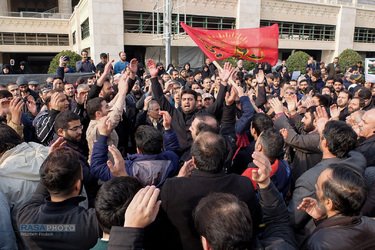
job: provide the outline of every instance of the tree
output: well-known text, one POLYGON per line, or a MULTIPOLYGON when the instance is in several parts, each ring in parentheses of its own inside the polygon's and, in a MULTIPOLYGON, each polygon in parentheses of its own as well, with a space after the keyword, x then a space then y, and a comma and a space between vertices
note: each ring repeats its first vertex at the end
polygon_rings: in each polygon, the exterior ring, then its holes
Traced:
MULTIPOLYGON (((243 65, 247 72, 248 71, 249 71, 255 68, 256 67, 256 63, 252 62, 253 61, 243 60, 243 65)), ((222 62, 221 65, 223 66, 225 62, 229 62, 231 63, 233 67, 237 67, 237 63, 238 59, 234 57, 231 57, 227 58, 221 61, 222 62)))
POLYGON ((351 66, 356 65, 358 61, 361 61, 362 63, 362 58, 359 53, 351 49, 347 49, 343 51, 342 51, 340 55, 339 56, 339 64, 342 68, 342 70, 344 70, 346 66, 351 66))
POLYGON ((286 65, 288 69, 289 72, 298 71, 299 71, 303 74, 304 74, 306 69, 305 68, 306 65, 310 56, 310 55, 302 51, 298 51, 290 55, 286 61, 287 64, 286 65))
POLYGON ((74 70, 76 70, 76 62, 82 60, 82 57, 78 54, 74 52, 69 50, 65 50, 56 55, 50 63, 50 65, 48 71, 49 74, 55 74, 57 69, 59 66, 59 60, 61 56, 69 56, 69 60, 70 59, 67 63, 67 65, 73 67, 74 70))

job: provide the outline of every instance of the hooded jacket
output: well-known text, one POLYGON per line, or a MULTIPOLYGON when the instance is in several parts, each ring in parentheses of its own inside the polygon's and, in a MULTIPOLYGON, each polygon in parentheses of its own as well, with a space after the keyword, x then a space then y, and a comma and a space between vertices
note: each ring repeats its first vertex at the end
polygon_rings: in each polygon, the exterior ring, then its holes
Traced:
MULTIPOLYGON (((129 154, 125 160, 125 166, 127 174, 130 176, 136 177, 144 185, 155 185, 156 187, 160 187, 168 177, 172 177, 177 175, 179 170, 178 167, 178 157, 173 151, 167 151, 157 155, 129 154)), ((107 167, 108 153, 107 136, 99 135, 98 141, 94 143, 93 151, 91 161, 91 173, 95 176, 103 181, 107 181, 114 177, 111 172, 108 166, 107 167)))
POLYGON ((31 142, 28 143, 24 142, 15 147, 6 151, 0 158, 0 191, 7 197, 11 211, 12 219, 15 226, 17 212, 23 204, 29 200, 37 187, 40 179, 39 170, 42 164, 47 157, 49 148, 37 143, 31 142))

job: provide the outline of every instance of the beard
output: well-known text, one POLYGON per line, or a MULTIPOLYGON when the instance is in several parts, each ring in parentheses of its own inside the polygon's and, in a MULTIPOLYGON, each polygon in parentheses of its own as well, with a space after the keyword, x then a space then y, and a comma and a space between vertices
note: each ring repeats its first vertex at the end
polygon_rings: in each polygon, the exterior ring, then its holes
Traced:
POLYGON ((304 129, 304 131, 308 133, 314 130, 315 130, 315 128, 312 122, 308 124, 305 124, 304 129))

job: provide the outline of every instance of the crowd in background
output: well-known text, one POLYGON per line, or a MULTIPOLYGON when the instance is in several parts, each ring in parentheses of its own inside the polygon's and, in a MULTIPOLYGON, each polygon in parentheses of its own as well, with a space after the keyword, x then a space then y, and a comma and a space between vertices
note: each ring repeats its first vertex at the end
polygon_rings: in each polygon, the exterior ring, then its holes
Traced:
MULTIPOLYGON (((188 62, 180 69, 148 59, 147 67, 136 59, 127 61, 126 53, 121 51, 117 62, 107 60, 107 53, 100 54, 101 62, 95 65, 84 49, 76 66, 76 72, 92 72, 96 74, 86 79, 80 77, 74 82, 66 81, 65 74, 75 72, 67 63, 69 58, 62 56, 55 76, 47 78, 45 82, 30 81, 23 75, 29 73, 25 64, 15 82, 0 83, 0 231, 7 237, 0 237, 0 248, 5 249, 180 249, 369 249, 375 248, 375 222, 370 217, 375 217, 375 134, 374 83, 365 81, 362 62, 344 69, 339 64, 339 58, 328 64, 309 58, 304 71, 297 77, 288 71, 285 60, 275 68, 267 63, 257 63, 255 70, 245 70, 242 59, 235 66, 225 62, 219 69, 208 58, 202 67, 193 70, 188 62), (75 225, 75 232, 33 233, 27 225, 65 224, 75 225)), ((14 73, 8 64, 1 69, 3 74, 14 73)))

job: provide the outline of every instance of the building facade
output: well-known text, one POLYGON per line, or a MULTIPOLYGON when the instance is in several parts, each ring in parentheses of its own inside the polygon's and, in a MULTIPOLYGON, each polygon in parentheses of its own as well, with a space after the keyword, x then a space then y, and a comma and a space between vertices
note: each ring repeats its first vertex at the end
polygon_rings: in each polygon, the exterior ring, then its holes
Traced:
MULTIPOLYGON (((22 60, 29 62, 35 72, 45 72, 52 57, 63 50, 72 50, 78 52, 85 48, 97 64, 101 53, 108 53, 110 59, 118 60, 118 52, 125 50, 129 58, 135 57, 144 62, 146 58, 152 58, 165 63, 165 43, 163 37, 163 16, 164 0, 59 0, 14 1, 0 0, 0 64, 9 63, 9 59, 16 59, 16 63, 22 60)), ((260 27, 278 23, 280 35, 279 46, 279 60, 286 59, 293 51, 300 50, 305 51, 319 60, 330 62, 345 49, 350 48, 360 53, 364 57, 375 57, 375 1, 370 0, 229 0, 172 0, 171 45, 171 63, 180 68, 185 62, 191 62, 193 67, 198 67, 203 63, 204 55, 190 38, 184 34, 178 24, 181 20, 194 27, 209 29, 227 29, 260 27)))

